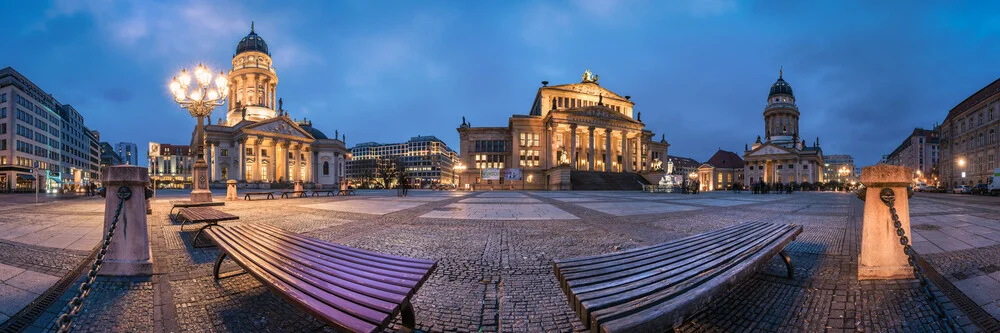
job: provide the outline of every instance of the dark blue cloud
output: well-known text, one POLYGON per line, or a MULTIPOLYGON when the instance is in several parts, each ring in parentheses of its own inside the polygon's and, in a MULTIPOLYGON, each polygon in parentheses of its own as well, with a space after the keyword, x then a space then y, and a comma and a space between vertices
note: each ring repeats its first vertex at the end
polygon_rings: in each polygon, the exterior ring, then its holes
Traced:
POLYGON ((509 115, 526 113, 541 80, 554 84, 576 82, 587 67, 601 76, 601 85, 634 99, 649 128, 671 141, 671 153, 705 160, 718 148, 738 151, 762 133, 765 96, 781 65, 795 90, 801 113, 801 134, 809 141, 820 136, 826 153, 852 153, 860 164, 871 164, 895 148, 914 127, 929 127, 942 120, 949 109, 998 76, 993 60, 1000 56, 1000 21, 993 16, 1000 5, 991 3, 938 5, 898 1, 874 2, 848 1, 514 1, 314 1, 289 3, 221 1, 88 2, 59 0, 52 2, 22 1, 8 5, 14 14, 0 23, 0 29, 11 32, 1 66, 11 65, 64 103, 73 104, 107 141, 187 143, 194 121, 171 101, 165 84, 181 68, 204 62, 217 69, 227 68, 237 41, 248 32, 251 19, 271 48, 280 81, 277 92, 294 118, 309 117, 322 131, 347 133, 350 144, 365 141, 395 142, 416 135, 434 134, 457 147, 457 128, 463 115, 477 126, 506 126, 509 115))

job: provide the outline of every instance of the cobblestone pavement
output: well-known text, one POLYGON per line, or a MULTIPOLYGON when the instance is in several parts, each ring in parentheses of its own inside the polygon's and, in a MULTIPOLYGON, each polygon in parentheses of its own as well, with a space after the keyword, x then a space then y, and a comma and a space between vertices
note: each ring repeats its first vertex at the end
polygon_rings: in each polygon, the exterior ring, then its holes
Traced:
MULTIPOLYGON (((783 278, 784 264, 776 258, 745 282, 722 296, 677 328, 684 332, 747 331, 887 331, 891 332, 936 331, 942 329, 916 280, 858 282, 857 277, 862 202, 845 193, 797 193, 790 195, 762 195, 719 193, 692 195, 621 192, 442 192, 412 191, 409 197, 395 198, 395 192, 359 191, 358 196, 227 202, 221 210, 240 216, 238 221, 221 223, 264 223, 332 242, 385 253, 438 260, 438 267, 413 299, 419 329, 436 332, 492 332, 583 331, 583 327, 569 306, 552 271, 552 259, 590 255, 649 245, 752 220, 803 224, 804 232, 787 248, 796 266, 794 281, 783 278), (534 219, 489 218, 485 212, 529 211, 534 219), (350 203, 364 203, 365 211, 350 203)), ((75 325, 83 331, 228 332, 273 331, 332 331, 274 295, 246 273, 214 282, 210 275, 217 248, 192 248, 193 228, 183 231, 167 217, 169 195, 165 193, 155 202, 149 224, 155 268, 154 276, 142 279, 100 278, 75 325)), ((990 246, 942 253, 931 261, 946 275, 989 276, 990 265, 1000 265, 1000 256, 980 258, 983 253, 1000 254, 1000 247, 990 246)), ((66 292, 48 314, 36 320, 32 329, 53 330, 56 313, 71 296, 66 292)), ((934 200, 915 198, 912 210, 934 216, 934 200)), ((945 307, 970 332, 976 328, 949 302, 945 307)), ((972 214, 971 208, 951 205, 940 214, 972 214)), ((0 263, 21 268, 1 250, 6 243, 0 242, 0 263)), ((52 252, 72 255, 78 263, 87 253, 65 249, 52 252)), ((236 266, 227 260, 221 271, 238 271, 236 266)), ((49 265, 62 267, 74 265, 50 260, 49 265)), ((13 242, 16 248, 28 251, 33 247, 13 242)), ((103 208, 98 201, 80 201, 88 205, 103 208)))

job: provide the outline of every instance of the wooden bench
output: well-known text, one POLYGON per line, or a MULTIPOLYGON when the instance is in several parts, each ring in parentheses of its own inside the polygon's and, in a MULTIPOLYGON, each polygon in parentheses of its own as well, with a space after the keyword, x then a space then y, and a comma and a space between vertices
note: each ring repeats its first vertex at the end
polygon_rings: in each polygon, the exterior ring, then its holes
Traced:
POLYGON ((168 202, 172 205, 171 209, 168 213, 168 217, 173 215, 173 210, 177 208, 204 207, 217 206, 224 206, 226 202, 222 201, 203 202, 197 203, 187 200, 176 200, 168 202))
POLYGON ((692 236, 648 247, 601 255, 554 261, 555 273, 573 309, 591 332, 659 332, 670 331, 703 306, 748 277, 760 266, 779 254, 786 264, 789 279, 793 278, 793 266, 784 249, 802 230, 802 226, 753 222, 749 222, 706 233, 692 236))
POLYGON ((251 201, 251 196, 258 195, 266 195, 266 199, 274 199, 273 192, 245 192, 245 200, 249 201, 250 199, 251 201))
POLYGON ((281 195, 281 198, 295 198, 293 197, 303 198, 307 196, 305 191, 283 191, 281 195))
POLYGON ((386 328, 397 315, 401 315, 402 326, 412 331, 416 325, 410 299, 436 267, 436 261, 395 256, 357 249, 327 242, 284 231, 275 227, 259 224, 247 224, 208 229, 206 233, 218 244, 221 250, 213 270, 213 275, 218 281, 220 265, 228 255, 246 272, 250 273, 276 294, 338 330, 357 332, 375 332, 386 328))
POLYGON ((343 190, 340 190, 338 194, 341 195, 355 195, 355 189, 347 189, 343 190))
POLYGON ((328 194, 325 196, 335 196, 338 194, 339 190, 335 189, 315 189, 313 190, 312 191, 312 196, 314 197, 318 195, 320 193, 324 193, 328 194))
POLYGON ((199 229, 192 240, 192 245, 195 247, 205 247, 197 245, 197 241, 201 233, 206 229, 213 226, 217 226, 220 221, 236 220, 240 217, 220 211, 213 208, 205 207, 193 207, 189 208, 181 208, 178 215, 181 220, 181 231, 183 231, 184 224, 189 223, 196 223, 203 222, 207 224, 199 229))

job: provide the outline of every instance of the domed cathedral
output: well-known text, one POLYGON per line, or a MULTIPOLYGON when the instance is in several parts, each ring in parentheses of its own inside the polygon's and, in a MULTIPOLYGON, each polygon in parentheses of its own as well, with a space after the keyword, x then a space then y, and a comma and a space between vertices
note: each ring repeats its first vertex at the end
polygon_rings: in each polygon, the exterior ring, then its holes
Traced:
POLYGON ((255 31, 253 22, 250 33, 238 42, 236 52, 232 59, 232 68, 228 74, 230 89, 226 119, 226 126, 233 126, 244 119, 243 110, 237 108, 240 106, 245 106, 245 119, 253 121, 261 121, 276 117, 277 102, 276 89, 278 78, 275 70, 272 66, 272 61, 267 44, 255 31))
POLYGON ((822 182, 824 162, 818 136, 811 147, 801 138, 799 130, 799 112, 791 85, 783 79, 783 69, 780 69, 777 81, 771 86, 764 111, 764 141, 759 135, 754 143, 746 147, 744 155, 745 165, 745 177, 748 186, 758 183, 774 184, 779 183, 783 184, 808 182, 811 183, 822 182))
POLYGON ((209 167, 211 181, 221 183, 231 179, 245 184, 241 186, 266 188, 274 184, 287 183, 299 181, 333 187, 344 182, 346 161, 349 157, 345 144, 346 136, 336 131, 332 138, 313 126, 310 120, 294 120, 284 108, 282 99, 276 97, 278 79, 267 44, 251 23, 250 32, 238 42, 229 73, 230 91, 225 118, 219 118, 217 123, 206 126, 205 154, 209 167))
POLYGON ((631 189, 640 185, 658 181, 663 172, 660 161, 666 159, 669 144, 662 138, 657 141, 641 120, 641 112, 636 112, 630 96, 623 96, 601 86, 598 81, 599 76, 587 70, 579 83, 552 85, 543 80, 527 114, 514 114, 506 127, 473 127, 464 117, 459 129, 461 163, 467 168, 461 173, 460 186, 465 188, 490 189, 631 189))

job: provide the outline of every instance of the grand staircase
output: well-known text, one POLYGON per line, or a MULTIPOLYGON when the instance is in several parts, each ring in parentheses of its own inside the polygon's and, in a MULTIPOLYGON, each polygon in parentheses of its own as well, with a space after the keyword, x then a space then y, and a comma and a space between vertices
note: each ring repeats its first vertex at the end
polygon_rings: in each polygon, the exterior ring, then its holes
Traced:
POLYGON ((635 173, 598 172, 582 171, 571 171, 571 180, 572 190, 633 190, 637 191, 642 190, 642 186, 651 184, 646 179, 635 173))

